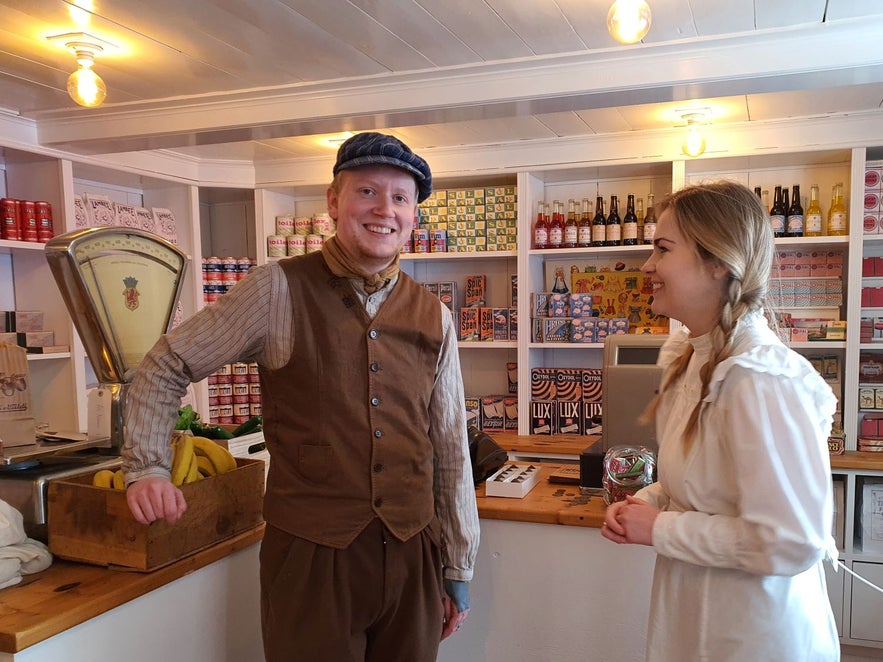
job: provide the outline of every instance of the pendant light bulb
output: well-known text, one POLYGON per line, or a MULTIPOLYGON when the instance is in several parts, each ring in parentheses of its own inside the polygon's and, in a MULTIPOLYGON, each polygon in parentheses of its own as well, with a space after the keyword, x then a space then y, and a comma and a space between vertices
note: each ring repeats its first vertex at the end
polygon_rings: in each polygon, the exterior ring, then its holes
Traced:
POLYGON ((92 70, 95 55, 103 49, 97 45, 78 43, 70 43, 66 45, 75 52, 78 69, 68 78, 67 85, 68 92, 72 99, 81 106, 90 107, 95 107, 99 105, 105 100, 107 92, 105 82, 92 70))
POLYGON ((706 141, 699 124, 695 118, 687 118, 687 133, 684 141, 682 145, 682 150, 685 155, 695 158, 703 154, 706 148, 706 141))
POLYGON ((609 33, 619 42, 625 44, 633 44, 644 38, 649 31, 652 18, 651 10, 646 0, 616 0, 610 8, 607 17, 607 25, 609 33))

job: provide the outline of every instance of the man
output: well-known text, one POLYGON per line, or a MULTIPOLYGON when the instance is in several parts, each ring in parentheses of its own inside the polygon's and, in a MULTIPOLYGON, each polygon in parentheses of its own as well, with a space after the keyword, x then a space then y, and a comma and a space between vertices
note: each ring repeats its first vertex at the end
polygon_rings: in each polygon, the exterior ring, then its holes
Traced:
POLYGON ((469 610, 468 586, 478 545, 478 521, 469 460, 461 375, 453 320, 445 305, 397 268, 400 251, 414 227, 417 205, 432 192, 429 165, 395 137, 372 132, 355 135, 340 146, 327 195, 328 210, 338 229, 319 252, 279 261, 253 270, 234 289, 162 338, 146 356, 129 389, 124 455, 129 507, 141 523, 163 518, 173 524, 187 508, 181 491, 169 482, 169 438, 179 404, 189 382, 203 379, 223 364, 238 361, 259 363, 265 438, 271 459, 263 513, 267 524, 261 551, 261 595, 264 647, 268 662, 299 660, 414 662, 436 660, 439 641, 459 629, 469 610))

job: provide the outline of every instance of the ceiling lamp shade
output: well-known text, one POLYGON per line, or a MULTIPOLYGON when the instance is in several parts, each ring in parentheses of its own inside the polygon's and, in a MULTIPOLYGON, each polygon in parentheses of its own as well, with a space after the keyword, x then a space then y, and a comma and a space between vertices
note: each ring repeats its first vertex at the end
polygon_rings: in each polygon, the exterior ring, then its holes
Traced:
POLYGON ((645 0, 616 0, 608 11, 607 22, 608 32, 619 42, 625 44, 633 44, 644 38, 649 31, 652 17, 650 8, 645 0))
POLYGON ((704 154, 706 147, 706 140, 701 127, 707 115, 704 111, 684 112, 680 117, 687 122, 687 132, 682 145, 682 150, 685 155, 694 158, 704 154))
POLYGON ((78 69, 68 77, 67 86, 68 93, 75 102, 84 107, 95 107, 101 104, 106 98, 107 90, 104 81, 93 71, 94 55, 102 50, 100 46, 88 44, 68 44, 75 51, 78 69))

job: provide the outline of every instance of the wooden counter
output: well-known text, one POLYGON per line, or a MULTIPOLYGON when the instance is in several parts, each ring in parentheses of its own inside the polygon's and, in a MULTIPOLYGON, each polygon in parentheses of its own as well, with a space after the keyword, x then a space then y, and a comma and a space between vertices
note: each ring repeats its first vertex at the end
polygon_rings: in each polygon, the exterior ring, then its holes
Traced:
POLYGON ((519 435, 512 433, 493 433, 489 435, 501 446, 511 454, 520 455, 527 455, 531 454, 573 456, 575 460, 584 449, 600 441, 600 436, 564 435, 519 435))
POLYGON ((264 528, 263 524, 160 569, 146 573, 118 570, 57 559, 44 571, 24 576, 21 583, 0 591, 0 652, 15 653, 40 642, 131 601, 231 554, 260 542, 264 528))
POLYGON ((559 465, 543 465, 540 470, 540 480, 524 498, 486 497, 484 485, 480 486, 476 493, 480 518, 551 524, 556 524, 600 528, 602 524, 606 507, 602 496, 590 496, 581 494, 578 485, 566 485, 550 483, 547 478, 559 465))
POLYGON ((883 471, 883 453, 875 452, 846 451, 843 455, 831 455, 831 465, 832 469, 846 469, 864 471, 883 471))

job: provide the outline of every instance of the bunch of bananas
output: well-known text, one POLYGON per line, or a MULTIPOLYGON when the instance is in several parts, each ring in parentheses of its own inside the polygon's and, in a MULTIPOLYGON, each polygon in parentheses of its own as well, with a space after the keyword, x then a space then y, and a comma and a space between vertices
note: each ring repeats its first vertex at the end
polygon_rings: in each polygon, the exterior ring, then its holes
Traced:
MULTIPOLYGON (((179 486, 186 483, 192 483, 207 477, 225 473, 236 468, 235 458, 227 449, 210 439, 203 437, 187 435, 176 435, 171 442, 173 453, 171 479, 174 485, 179 486)), ((112 471, 108 469, 101 469, 93 475, 92 484, 97 487, 121 490, 126 490, 122 469, 112 471)))
POLYGON ((122 470, 118 469, 114 471, 107 469, 103 469, 98 471, 93 475, 92 484, 97 487, 121 490, 126 490, 122 470))
POLYGON ((179 486, 183 484, 197 481, 210 476, 225 473, 236 468, 236 460, 228 450, 214 441, 205 437, 186 435, 178 435, 172 440, 173 456, 171 478, 173 484, 179 486))

